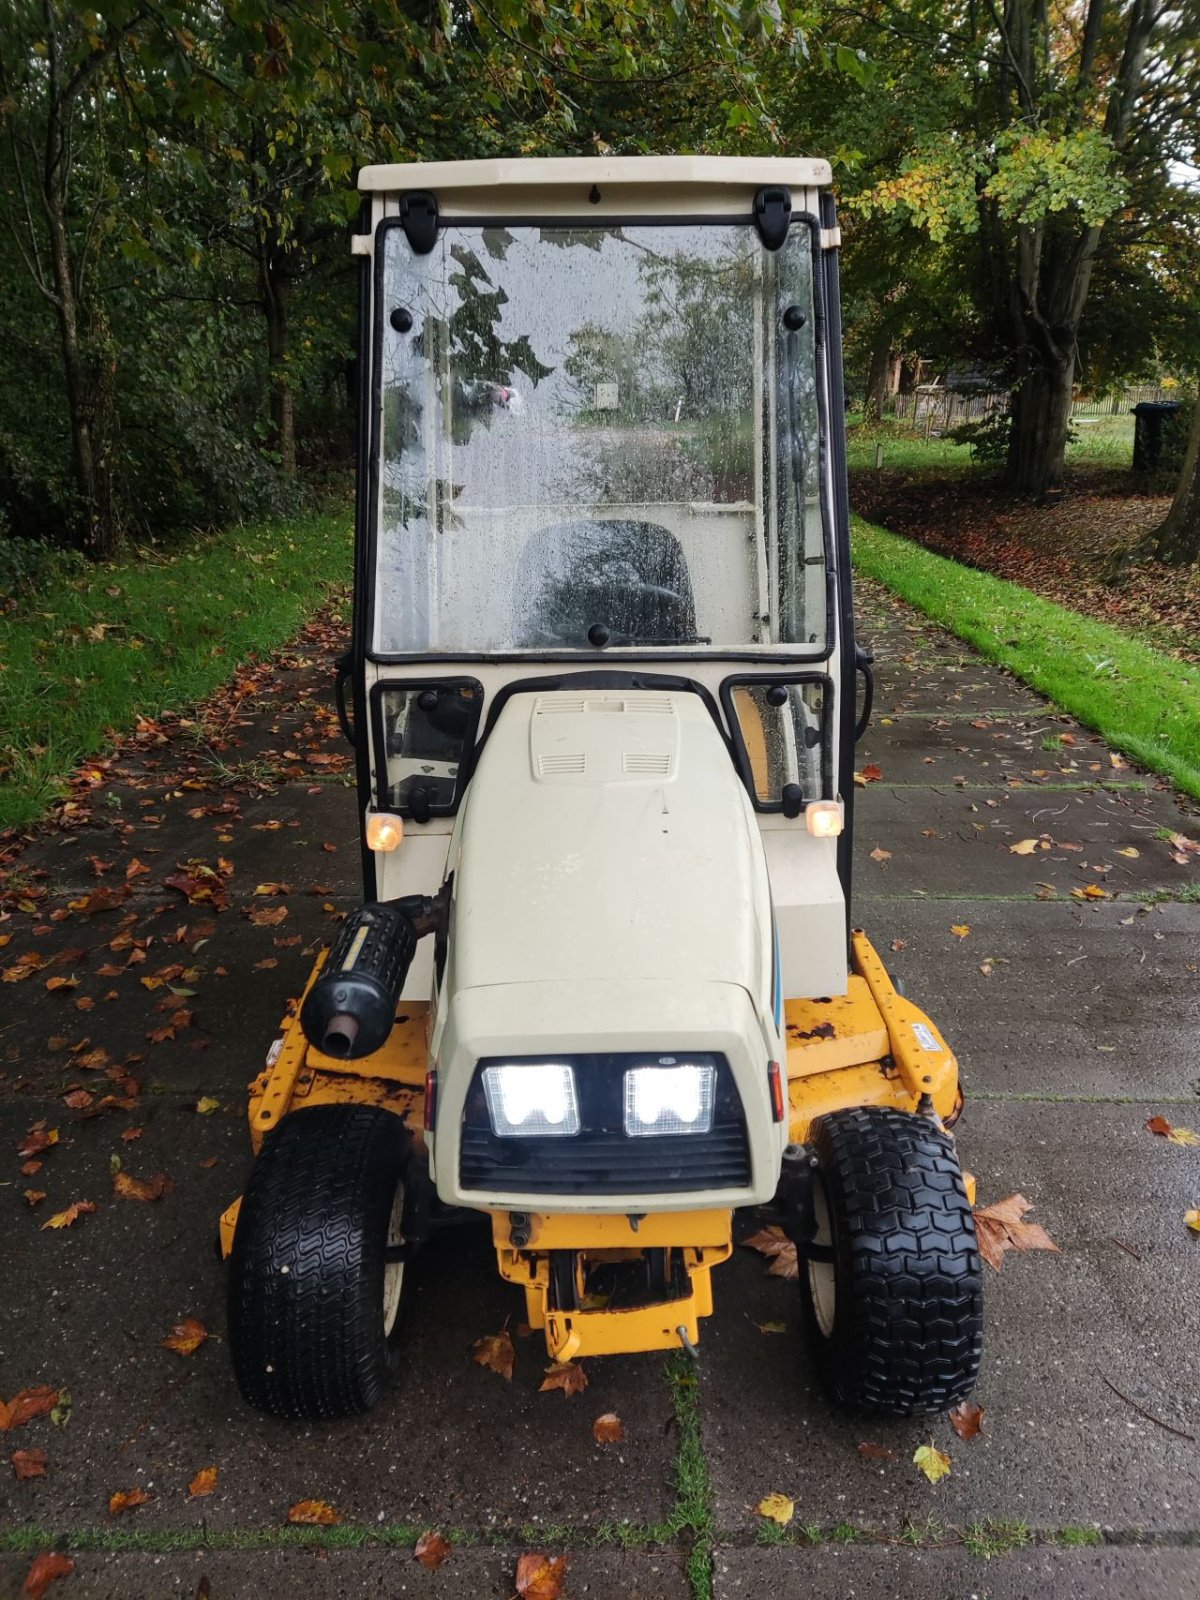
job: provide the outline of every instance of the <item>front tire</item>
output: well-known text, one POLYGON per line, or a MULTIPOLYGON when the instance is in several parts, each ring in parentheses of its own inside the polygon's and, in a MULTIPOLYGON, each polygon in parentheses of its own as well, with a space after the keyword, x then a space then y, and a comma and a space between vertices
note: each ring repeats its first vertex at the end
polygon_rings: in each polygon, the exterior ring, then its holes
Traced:
POLYGON ((350 1416, 370 1409, 382 1397, 397 1360, 404 1261, 387 1259, 390 1247, 402 1243, 407 1133, 399 1117, 378 1108, 345 1104, 313 1107, 288 1114, 268 1138, 254 1164, 240 1211, 230 1259, 228 1334, 235 1375, 244 1398, 258 1409, 276 1417, 317 1421, 350 1416))
POLYGON ((966 1397, 975 1385, 982 1349, 982 1268, 970 1206, 951 1137, 926 1118, 884 1107, 858 1107, 820 1118, 811 1137, 816 1163, 812 1172, 816 1251, 799 1257, 801 1293, 809 1345, 826 1386, 837 1403, 852 1411, 897 1417, 942 1411, 966 1397))

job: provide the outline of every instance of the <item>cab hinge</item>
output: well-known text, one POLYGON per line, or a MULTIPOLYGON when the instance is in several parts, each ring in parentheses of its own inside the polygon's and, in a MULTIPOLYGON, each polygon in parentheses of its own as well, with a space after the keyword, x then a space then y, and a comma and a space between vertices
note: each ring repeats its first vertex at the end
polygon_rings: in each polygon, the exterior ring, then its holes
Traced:
POLYGON ((764 246, 771 251, 778 250, 785 242, 791 218, 791 195, 789 189, 782 187, 764 187, 755 194, 753 204, 753 216, 764 246))
POLYGON ((373 234, 353 234, 350 240, 350 254, 355 257, 373 257, 373 234))
POLYGON ((820 233, 820 248, 825 249, 838 249, 841 245, 841 232, 840 227, 836 226, 831 228, 821 228, 820 233))
POLYGON ((430 253, 436 244, 439 218, 437 199, 431 194, 426 192, 413 192, 402 197, 399 206, 399 219, 407 240, 414 254, 423 255, 430 253))

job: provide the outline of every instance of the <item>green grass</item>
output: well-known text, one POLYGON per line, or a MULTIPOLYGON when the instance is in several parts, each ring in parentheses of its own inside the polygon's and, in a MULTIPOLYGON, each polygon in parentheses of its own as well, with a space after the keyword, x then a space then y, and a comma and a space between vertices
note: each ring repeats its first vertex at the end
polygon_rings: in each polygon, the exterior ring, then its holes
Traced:
POLYGON ((1188 794, 1200 799, 1200 667, 1176 661, 1125 632, 1075 613, 1008 581, 964 567, 885 530, 854 519, 854 554, 857 570, 877 580, 1042 693, 1143 766, 1163 775, 1188 794))
POLYGON ((123 560, 84 570, 65 569, 60 579, 20 604, 0 628, 0 829, 36 820, 63 791, 65 778, 81 759, 100 753, 114 732, 131 730, 137 719, 188 708, 231 677, 240 663, 269 652, 292 636, 334 583, 345 583, 351 571, 349 514, 326 514, 239 528, 197 538, 174 551, 140 551, 123 560))
MULTIPOLYGON (((968 472, 984 474, 997 471, 996 465, 974 461, 968 445, 957 443, 950 438, 924 437, 924 418, 916 429, 887 419, 883 423, 850 425, 847 435, 847 458, 850 469, 874 469, 877 444, 882 446, 884 469, 947 475, 968 472)), ((1130 414, 1089 419, 1077 417, 1072 425, 1076 437, 1067 446, 1066 459, 1069 466, 1084 468, 1131 469, 1134 419, 1130 414)))
POLYGON ((691 1535, 686 1571, 694 1600, 712 1600, 712 1552, 714 1529, 710 1475, 701 1437, 699 1407, 699 1376, 696 1366, 686 1354, 681 1352, 671 1358, 667 1368, 679 1434, 679 1442, 676 1463, 676 1504, 669 1523, 673 1534, 685 1533, 691 1535))
POLYGON ((1030 1530, 1024 1522, 1016 1521, 1011 1522, 988 1519, 972 1524, 963 1531, 963 1544, 970 1553, 985 1560, 1009 1553, 1030 1543, 1032 1538, 1030 1530))

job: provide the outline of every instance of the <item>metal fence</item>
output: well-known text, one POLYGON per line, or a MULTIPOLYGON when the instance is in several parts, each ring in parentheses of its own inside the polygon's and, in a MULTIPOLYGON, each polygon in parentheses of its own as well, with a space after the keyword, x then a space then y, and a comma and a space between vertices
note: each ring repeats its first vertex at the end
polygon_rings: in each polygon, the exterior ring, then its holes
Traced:
MULTIPOLYGON (((923 384, 907 395, 896 394, 892 416, 913 426, 923 426, 927 434, 935 430, 943 434, 969 422, 978 421, 1008 405, 1008 392, 988 389, 970 390, 948 388, 941 384, 923 384)), ((1079 395, 1072 404, 1072 417, 1102 417, 1128 414, 1133 406, 1143 401, 1161 401, 1177 397, 1178 392, 1159 385, 1146 384, 1128 387, 1110 394, 1098 396, 1079 395)))

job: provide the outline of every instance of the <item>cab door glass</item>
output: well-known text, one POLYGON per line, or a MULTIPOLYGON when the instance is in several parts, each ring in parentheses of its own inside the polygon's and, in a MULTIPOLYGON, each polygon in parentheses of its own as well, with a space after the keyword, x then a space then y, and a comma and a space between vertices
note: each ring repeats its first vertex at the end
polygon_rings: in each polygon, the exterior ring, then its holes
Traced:
POLYGON ((825 797, 824 743, 826 685, 819 681, 800 682, 745 682, 728 684, 725 695, 744 775, 757 807, 778 808, 786 785, 799 784, 804 802, 825 797))
POLYGON ((384 803, 388 809, 452 811, 458 796, 460 771, 473 745, 483 693, 477 684, 426 684, 383 687, 379 692, 378 732, 381 743, 378 765, 383 769, 384 803))

